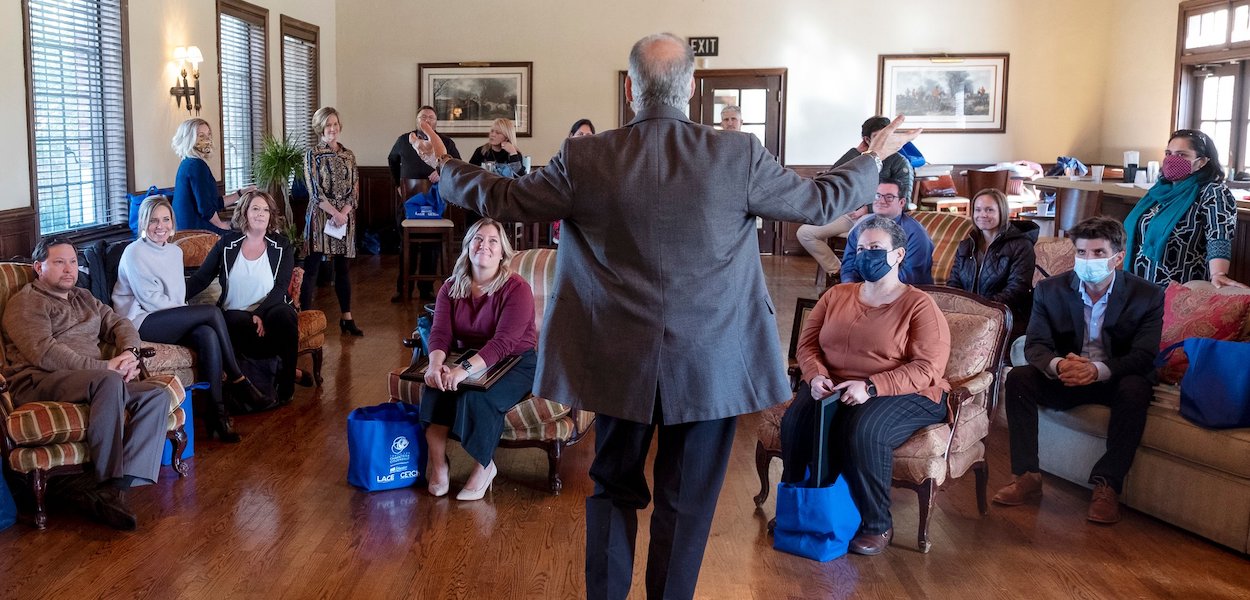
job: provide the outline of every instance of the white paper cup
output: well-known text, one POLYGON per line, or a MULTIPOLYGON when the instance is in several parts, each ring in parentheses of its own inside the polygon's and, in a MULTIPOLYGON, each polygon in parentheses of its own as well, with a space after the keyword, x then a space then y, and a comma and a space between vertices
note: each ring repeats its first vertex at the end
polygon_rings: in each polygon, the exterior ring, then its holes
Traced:
POLYGON ((1105 167, 1106 166, 1101 165, 1095 165, 1091 167, 1092 181, 1096 183, 1102 183, 1105 167))

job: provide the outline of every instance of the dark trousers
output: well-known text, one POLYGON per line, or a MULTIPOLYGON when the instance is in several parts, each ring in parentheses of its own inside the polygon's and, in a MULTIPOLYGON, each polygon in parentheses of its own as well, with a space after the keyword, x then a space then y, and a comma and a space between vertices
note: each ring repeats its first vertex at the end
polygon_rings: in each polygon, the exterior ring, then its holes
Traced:
POLYGON ((646 575, 647 598, 656 599, 692 599, 734 437, 737 417, 673 425, 663 425, 657 397, 655 424, 640 423, 599 414, 596 420, 596 455, 589 472, 596 490, 586 501, 587 524, 586 571, 587 599, 623 599, 628 596, 632 578, 638 510, 646 507, 652 499, 643 470, 653 435, 658 428, 659 436, 653 474, 655 482, 655 507, 652 513, 646 575))
MULTIPOLYGON (((830 436, 831 446, 823 449, 832 468, 831 477, 839 474, 845 479, 861 516, 861 533, 880 534, 891 528, 890 504, 893 452, 919 429, 942 421, 948 412, 945 403, 938 403, 918 393, 894 396, 877 396, 860 405, 836 404, 830 436)), ((806 471, 817 449, 813 448, 817 402, 813 399, 808 384, 802 383, 793 402, 783 418, 781 428, 783 463, 783 482, 798 483, 806 480, 806 471)))
POLYGON ((92 370, 66 370, 36 375, 13 394, 17 405, 39 401, 86 403, 90 405, 87 440, 97 481, 103 482, 128 476, 150 484, 157 480, 166 435, 170 401, 162 385, 140 381, 125 382, 119 373, 106 369, 92 370))
POLYGON ((1111 407, 1105 453, 1092 469, 1089 482, 1094 484, 1096 478, 1102 478, 1118 493, 1122 491, 1123 481, 1130 468, 1145 427, 1148 407, 1154 394, 1150 382, 1142 376, 1130 375, 1078 387, 1068 387, 1057 379, 1052 379, 1032 365, 1014 368, 1006 379, 1006 407, 1009 425, 1012 472, 1016 475, 1040 471, 1038 456, 1038 405, 1063 410, 1086 404, 1101 404, 1111 407))
POLYGON ((523 354, 521 360, 487 390, 477 390, 463 387, 456 391, 441 391, 431 387, 424 388, 419 409, 423 424, 443 425, 449 427, 449 437, 459 441, 466 452, 484 467, 490 463, 503 431, 506 413, 530 394, 533 384, 537 362, 535 350, 529 350, 523 354))
MULTIPOLYGON (((324 253, 310 253, 304 260, 305 276, 301 283, 300 298, 300 308, 306 310, 314 308, 313 301, 316 292, 317 280, 323 260, 324 253)), ((334 286, 341 313, 351 312, 351 288, 349 268, 349 259, 342 255, 331 255, 334 272, 334 286)))
POLYGON ((139 330, 141 339, 152 342, 185 345, 196 353, 196 371, 198 380, 208 383, 212 406, 208 407, 207 413, 217 418, 227 417, 222 391, 222 373, 232 382, 241 375, 222 310, 218 306, 201 304, 184 306, 157 311, 146 316, 139 330))
POLYGON ((256 326, 252 319, 253 313, 247 311, 231 310, 224 311, 224 317, 232 340, 239 353, 245 356, 258 358, 279 357, 282 362, 275 381, 279 399, 287 399, 293 395, 297 353, 298 349, 298 315, 292 306, 285 304, 277 304, 266 309, 261 307, 255 314, 261 318, 265 334, 263 337, 258 335, 256 326))

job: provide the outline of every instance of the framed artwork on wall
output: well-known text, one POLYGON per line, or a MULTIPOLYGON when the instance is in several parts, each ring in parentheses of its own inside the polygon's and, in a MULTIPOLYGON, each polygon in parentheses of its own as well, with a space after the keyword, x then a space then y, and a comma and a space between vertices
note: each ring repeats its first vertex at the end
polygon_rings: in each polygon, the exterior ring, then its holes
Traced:
POLYGON ((488 135, 492 122, 498 118, 513 119, 518 137, 530 137, 532 133, 531 111, 532 79, 532 62, 463 62, 459 63, 423 63, 418 65, 418 105, 428 105, 434 107, 437 114, 439 131, 450 136, 484 137, 488 135))
POLYGON ((906 116, 906 128, 923 127, 926 133, 1004 133, 1005 128, 1009 54, 942 54, 938 55, 879 55, 879 75, 877 101, 878 114, 892 117, 900 114, 906 116))

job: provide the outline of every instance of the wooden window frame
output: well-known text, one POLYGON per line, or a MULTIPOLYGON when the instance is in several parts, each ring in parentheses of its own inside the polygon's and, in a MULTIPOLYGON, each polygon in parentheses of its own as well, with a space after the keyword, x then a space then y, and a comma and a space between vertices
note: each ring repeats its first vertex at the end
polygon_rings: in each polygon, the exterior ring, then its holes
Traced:
MULTIPOLYGON (((319 26, 282 14, 280 18, 280 81, 282 82, 281 107, 283 118, 283 131, 284 137, 289 136, 291 128, 290 124, 286 122, 286 111, 287 91, 285 85, 286 64, 285 37, 290 36, 311 44, 316 48, 316 58, 314 68, 312 72, 312 106, 320 106, 320 86, 321 48, 319 40, 319 26)), ((314 141, 310 134, 310 145, 314 141)))
POLYGON ((240 0, 216 0, 217 6, 215 23, 218 55, 218 96, 219 116, 217 138, 220 149, 219 156, 223 185, 226 178, 225 134, 224 119, 225 115, 221 20, 223 14, 260 26, 264 30, 262 54, 265 60, 263 81, 264 97, 262 101, 262 117, 261 130, 264 135, 272 132, 271 115, 271 90, 269 60, 269 9, 240 0))
MULTIPOLYGON (((1234 62, 1243 63, 1250 61, 1250 41, 1231 42, 1235 10, 1238 6, 1249 4, 1244 0, 1186 0, 1178 6, 1178 18, 1171 129, 1198 128, 1199 93, 1195 85, 1194 70, 1204 65, 1222 65, 1234 62), (1218 8, 1227 8, 1229 13, 1225 43, 1186 50, 1185 45, 1189 17, 1205 13, 1218 8)), ((1250 167, 1250 156, 1246 156, 1247 138, 1250 138, 1250 127, 1247 123, 1246 108, 1250 103, 1250 71, 1242 68, 1234 98, 1233 127, 1229 145, 1229 155, 1221 157, 1224 167, 1250 167)))

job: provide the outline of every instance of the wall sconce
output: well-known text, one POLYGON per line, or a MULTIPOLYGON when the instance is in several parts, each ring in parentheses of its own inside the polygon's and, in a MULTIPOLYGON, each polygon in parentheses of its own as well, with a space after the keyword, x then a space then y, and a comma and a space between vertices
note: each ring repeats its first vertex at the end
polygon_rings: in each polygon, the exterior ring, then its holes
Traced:
POLYGON ((200 114, 201 102, 198 65, 203 62, 203 56, 198 46, 178 47, 174 50, 174 59, 180 67, 181 85, 176 77, 174 86, 170 90, 170 94, 176 99, 176 103, 180 108, 185 98, 188 113, 200 114), (189 85, 187 63, 191 63, 191 76, 195 83, 194 85, 189 85))

